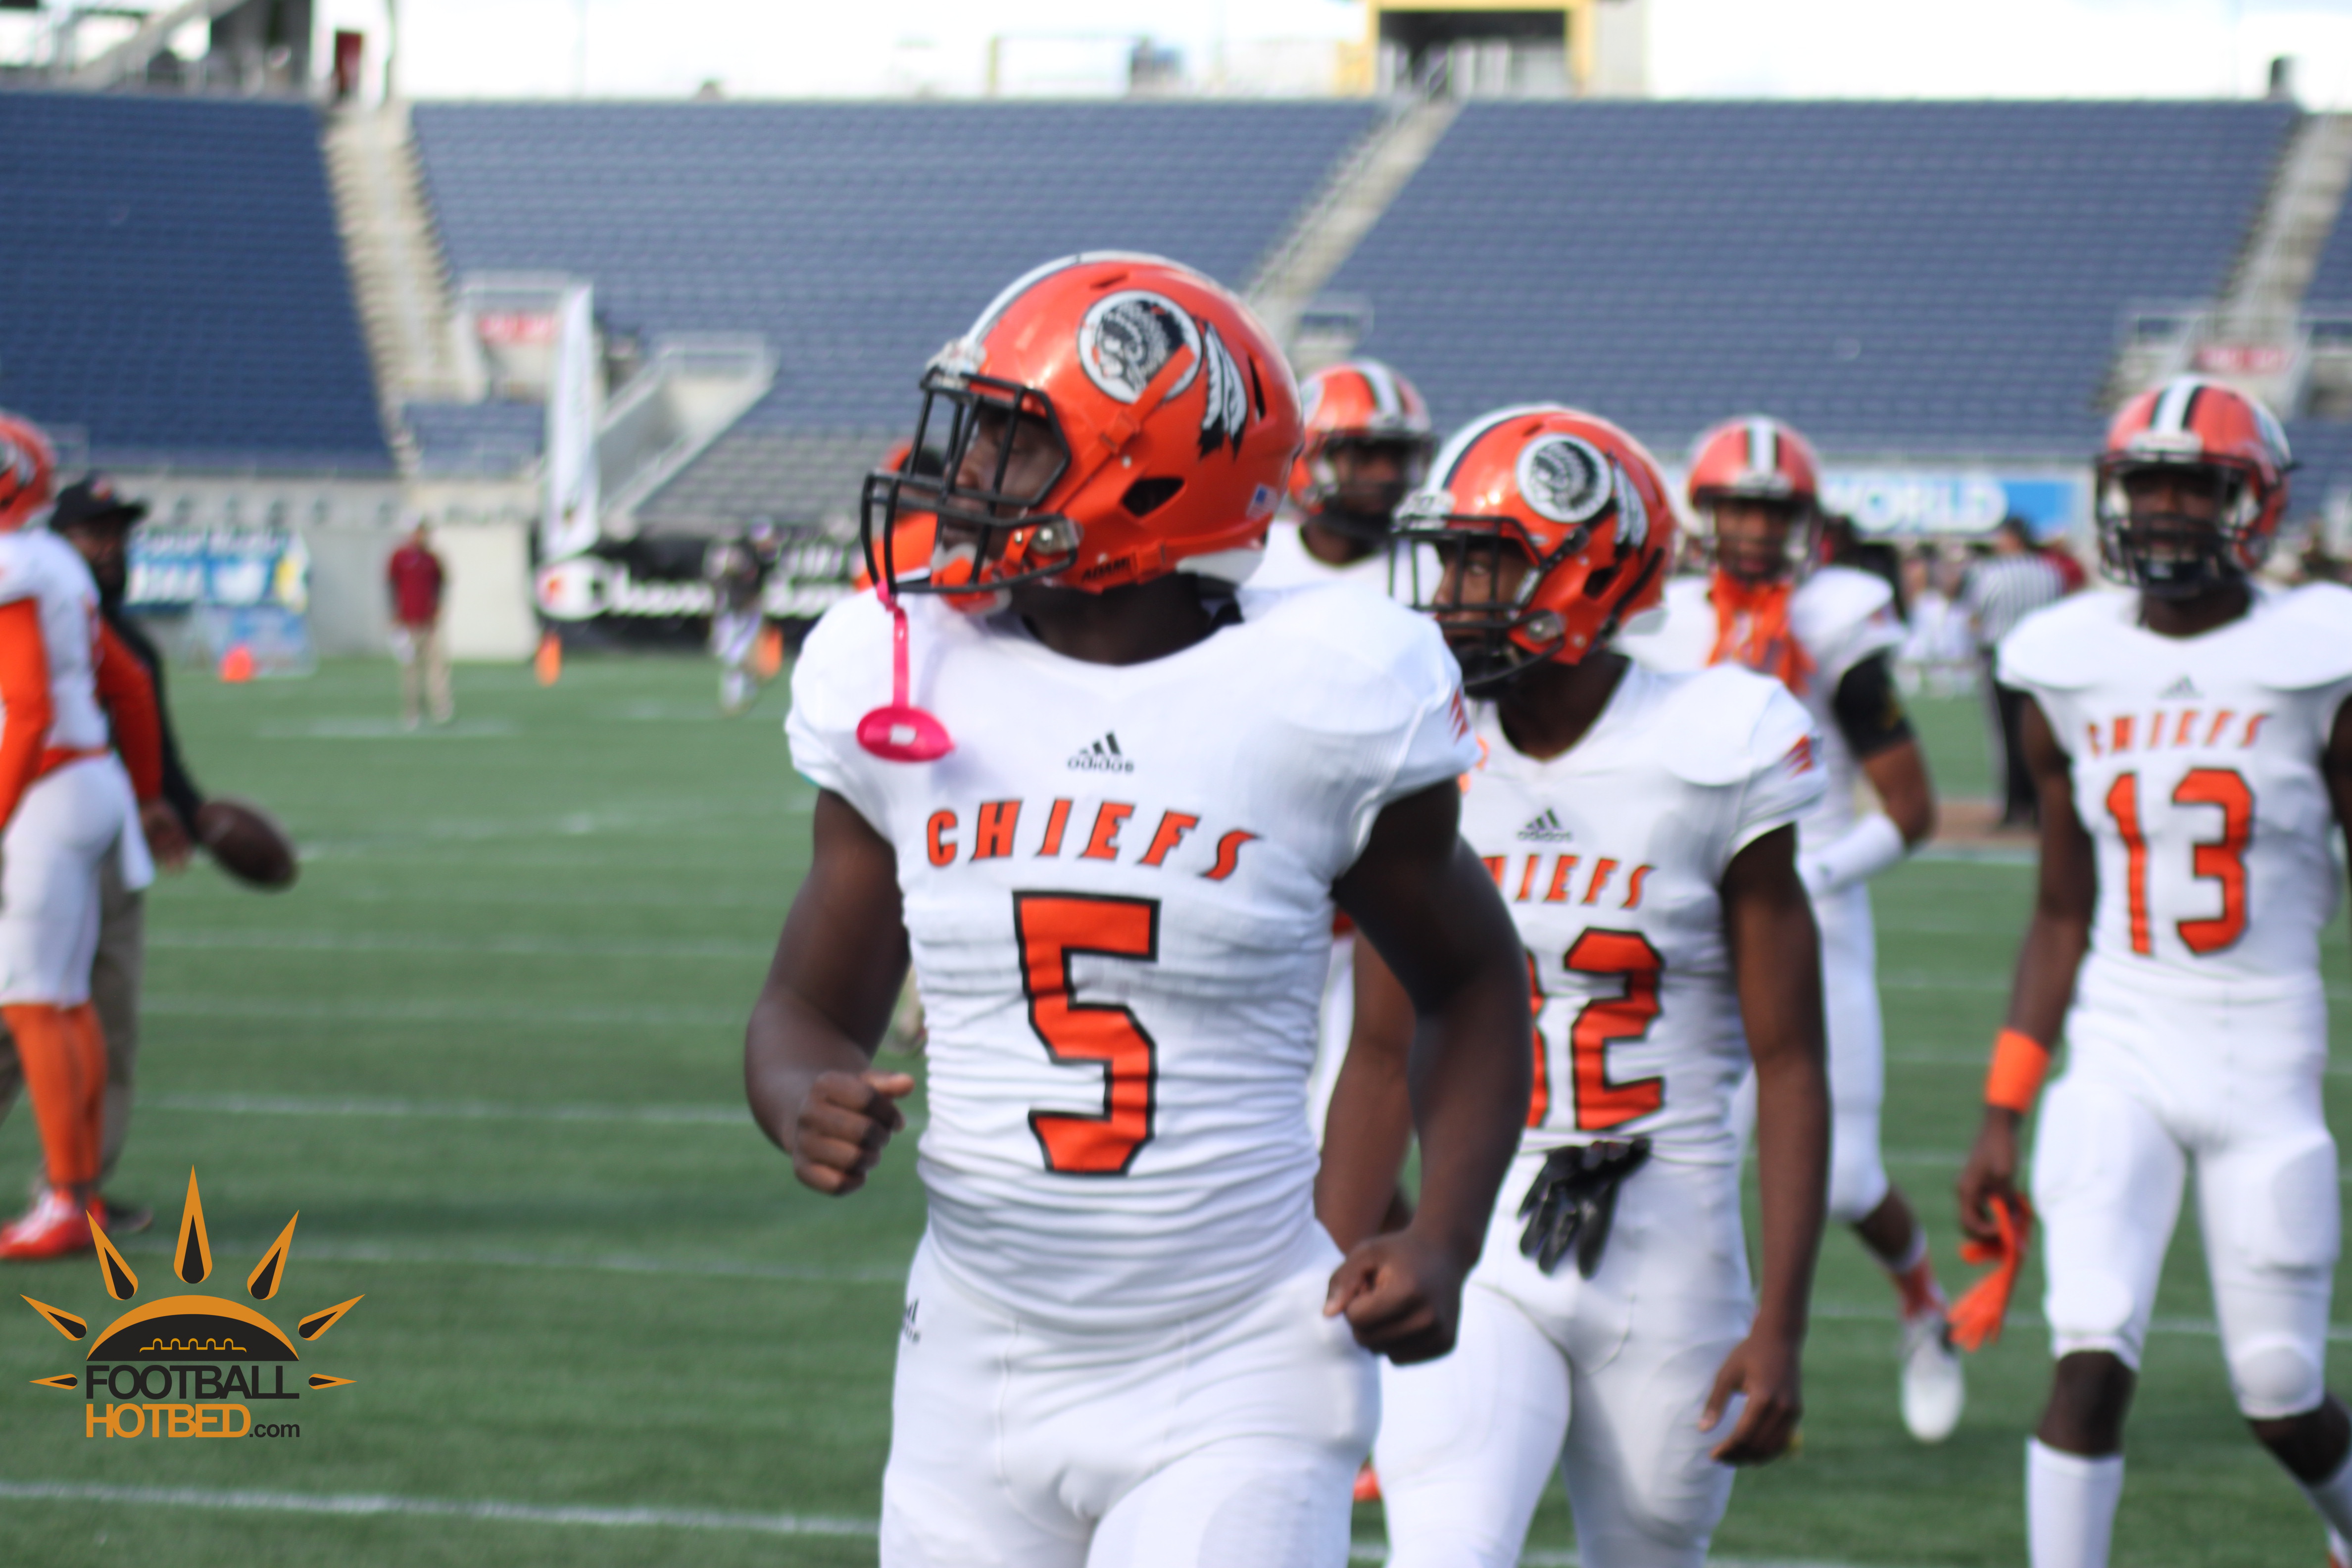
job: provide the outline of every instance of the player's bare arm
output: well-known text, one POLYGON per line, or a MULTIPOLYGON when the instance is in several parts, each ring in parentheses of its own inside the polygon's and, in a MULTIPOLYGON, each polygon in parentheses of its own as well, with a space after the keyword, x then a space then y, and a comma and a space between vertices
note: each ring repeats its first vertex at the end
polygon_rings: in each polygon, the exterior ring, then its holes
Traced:
POLYGON ((1392 803, 1380 814, 1362 856, 1334 886, 1334 896, 1399 983, 1417 1019, 1410 1049, 1409 1086, 1422 1151, 1421 1202, 1405 1230, 1357 1242, 1332 1279, 1326 1312, 1346 1314, 1360 1343, 1402 1363, 1434 1358, 1453 1348, 1462 1281, 1477 1259, 1497 1192, 1515 1150, 1529 1092, 1531 1048, 1521 949, 1507 910, 1486 872, 1458 837, 1459 791, 1450 781, 1392 803))
POLYGON ((1369 942, 1359 936, 1354 940, 1353 999, 1350 1037, 1327 1112, 1327 1131, 1316 1189, 1317 1216, 1343 1253, 1385 1228, 1401 1201, 1397 1184, 1411 1143, 1412 1121, 1408 1070, 1416 1024, 1411 998, 1369 942))
POLYGON ((1904 741, 1860 758, 1859 766, 1878 797, 1884 812, 1901 835, 1906 849, 1916 847, 1934 835, 1937 818, 1937 802, 1922 749, 1916 739, 1904 741))
POLYGON ((1786 1451, 1802 1414, 1800 1365, 1813 1273, 1824 1221, 1830 1110, 1825 1062, 1819 943, 1811 904, 1796 868, 1797 829, 1790 825, 1762 835, 1733 858, 1722 882, 1725 926, 1741 1010, 1756 1072, 1759 1175, 1762 1226, 1762 1268, 1757 1315, 1748 1336, 1723 1363, 1701 1423, 1712 1429, 1735 1393, 1747 1395, 1738 1423, 1712 1452, 1718 1461, 1734 1464, 1765 1463, 1786 1451))
MULTIPOLYGON (((2038 703, 2026 700, 2021 727, 2021 745, 2037 792, 2042 823, 2038 881, 2033 910, 2019 956, 2006 1026, 2035 1041, 2054 1042, 2060 1032, 2083 958, 2088 950, 2097 885, 2094 844, 2075 810, 2069 763, 2038 703)), ((1989 1104, 1958 1185, 1961 1226, 1969 1236, 1989 1243, 1999 1238, 1990 1203, 2017 1197, 2018 1136, 2022 1112, 1989 1104)))
POLYGON ((747 1028, 744 1080, 753 1116, 768 1137, 792 1156, 795 1176, 818 1192, 839 1196, 858 1189, 905 1119, 895 1102, 915 1087, 910 1075, 873 1070, 872 1056, 884 1033, 908 966, 894 850, 845 801, 831 791, 821 791, 814 811, 812 864, 785 921, 771 967, 747 1028))

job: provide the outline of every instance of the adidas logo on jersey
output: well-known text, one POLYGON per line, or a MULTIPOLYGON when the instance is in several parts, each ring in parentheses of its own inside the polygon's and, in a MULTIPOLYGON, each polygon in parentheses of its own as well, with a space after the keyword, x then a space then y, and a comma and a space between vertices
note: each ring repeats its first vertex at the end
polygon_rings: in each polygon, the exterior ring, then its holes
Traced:
POLYGON ((2184 675, 2164 689, 2159 695, 2159 700, 2168 700, 2188 699, 2192 700, 2200 698, 2200 694, 2190 678, 2184 675))
POLYGON ((1517 836, 1520 840, 1530 841, 1557 842, 1567 841, 1572 837, 1572 834, 1560 821, 1555 810, 1549 807, 1520 828, 1517 836))
POLYGON ((1072 755, 1066 765, 1072 770, 1129 774, 1135 771, 1135 763, 1121 752, 1114 731, 1108 733, 1072 755))

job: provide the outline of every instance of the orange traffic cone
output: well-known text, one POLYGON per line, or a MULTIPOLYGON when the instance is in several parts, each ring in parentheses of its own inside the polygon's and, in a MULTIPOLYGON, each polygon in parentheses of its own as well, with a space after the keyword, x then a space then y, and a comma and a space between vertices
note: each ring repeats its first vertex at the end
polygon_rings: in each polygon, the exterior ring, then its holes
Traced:
POLYGON ((226 683, 241 683, 252 680, 257 673, 257 661, 248 646, 241 642, 231 647, 222 658, 219 668, 219 679, 226 683))
POLYGON ((553 630, 543 632, 534 657, 534 667, 538 681, 542 686, 552 686, 560 678, 562 662, 562 649, 560 637, 553 630))

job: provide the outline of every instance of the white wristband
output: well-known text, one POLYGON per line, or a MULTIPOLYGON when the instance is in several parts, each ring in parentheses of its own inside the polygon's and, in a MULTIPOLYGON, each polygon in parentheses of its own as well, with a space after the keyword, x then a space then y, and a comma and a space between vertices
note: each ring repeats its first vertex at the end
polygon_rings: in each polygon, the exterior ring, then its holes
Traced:
POLYGON ((1797 867, 1808 891, 1817 898, 1826 896, 1869 879, 1902 861, 1909 850, 1900 831, 1886 815, 1874 813, 1863 817, 1842 837, 1817 850, 1801 851, 1797 867))

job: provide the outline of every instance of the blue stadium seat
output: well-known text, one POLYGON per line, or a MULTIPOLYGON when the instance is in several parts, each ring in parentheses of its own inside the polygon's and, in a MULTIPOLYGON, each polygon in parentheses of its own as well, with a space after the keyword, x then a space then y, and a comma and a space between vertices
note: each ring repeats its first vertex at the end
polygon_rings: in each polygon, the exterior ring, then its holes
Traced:
POLYGON ((599 314, 612 327, 643 333, 760 331, 781 357, 775 389, 745 418, 746 428, 895 428, 911 420, 921 364, 976 315, 998 288, 1039 261, 1082 248, 1129 248, 1168 255, 1239 285, 1380 111, 1366 102, 1165 104, 1027 104, 419 105, 413 118, 430 197, 453 272, 561 270, 593 279, 599 314))
POLYGON ((2083 454, 2095 449, 2120 311, 2133 301, 2207 298, 2221 285, 2255 216, 2295 113, 2287 105, 2221 103, 1650 102, 1471 105, 1334 280, 1331 289, 1369 300, 1375 325, 1364 346, 1414 375, 1445 424, 1503 402, 1561 398, 1613 416, 1671 456, 1712 420, 1753 407, 1781 413, 1835 453, 2083 454))
POLYGON ((315 111, 300 104, 87 94, 0 92, 0 184, 13 193, 0 248, 0 404, 87 436, 92 460, 110 466, 383 475, 392 470, 324 173, 315 111))

